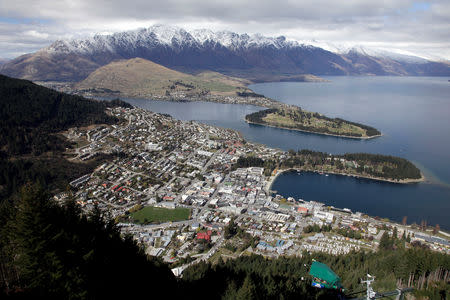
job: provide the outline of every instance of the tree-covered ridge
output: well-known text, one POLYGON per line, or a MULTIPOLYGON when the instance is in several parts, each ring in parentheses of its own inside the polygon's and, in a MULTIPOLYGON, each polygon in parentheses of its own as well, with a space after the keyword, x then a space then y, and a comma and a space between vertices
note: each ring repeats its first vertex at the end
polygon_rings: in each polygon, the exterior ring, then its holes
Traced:
POLYGON ((190 290, 201 290, 205 292, 198 294, 198 299, 225 299, 223 300, 246 299, 337 299, 338 293, 333 290, 322 290, 314 288, 306 281, 302 281, 302 276, 305 277, 308 271, 303 265, 303 260, 281 257, 277 259, 269 260, 261 256, 251 255, 228 260, 224 263, 221 259, 217 264, 213 264, 201 262, 186 269, 183 273, 183 281, 186 287, 190 290))
POLYGON ((103 123, 110 124, 118 121, 117 119, 106 114, 105 108, 115 106, 130 106, 124 102, 117 100, 110 102, 89 100, 82 97, 62 93, 37 85, 25 80, 15 79, 0 75, 0 149, 9 154, 39 154, 49 150, 63 150, 65 145, 61 139, 53 134, 72 127, 103 123))
POLYGON ((49 199, 49 195, 36 185, 27 187, 22 190, 20 199, 14 207, 3 205, 0 214, 0 294, 38 299, 126 299, 138 296, 145 296, 151 287, 165 292, 169 299, 176 294, 176 281, 168 267, 156 260, 150 260, 141 248, 129 237, 122 238, 113 221, 109 221, 102 216, 99 210, 95 210, 88 216, 84 215, 75 203, 71 201, 61 205, 49 199))
POLYGON ((288 108, 273 108, 256 112, 248 115, 245 117, 248 122, 271 126, 312 132, 317 133, 360 138, 379 136, 381 133, 375 128, 365 125, 341 119, 342 118, 330 118, 320 114, 306 111, 298 107, 291 106, 288 108))
POLYGON ((106 157, 99 157, 88 163, 79 164, 67 161, 62 154, 66 148, 71 146, 62 135, 56 133, 75 126, 83 126, 98 123, 114 123, 119 120, 104 113, 107 107, 131 107, 130 105, 119 100, 105 101, 96 101, 62 93, 37 85, 25 80, 15 79, 0 75, 0 202, 16 193, 21 186, 28 182, 38 182, 45 187, 53 191, 56 187, 63 188, 73 179, 90 172, 106 157))
POLYGON ((99 165, 103 162, 112 158, 106 155, 99 156, 88 162, 82 163, 72 162, 57 154, 52 157, 32 157, 13 159, 0 158, 0 202, 15 196, 22 185, 31 182, 36 182, 38 183, 53 193, 56 193, 65 189, 70 181, 92 172, 99 165))
POLYGON ((368 272, 376 277, 374 288, 379 292, 395 290, 398 285, 403 287, 410 286, 416 288, 415 295, 420 296, 427 296, 433 299, 439 299, 439 295, 450 292, 450 288, 446 282, 450 268, 450 259, 448 255, 433 252, 419 247, 405 249, 403 240, 395 240, 397 247, 393 249, 383 249, 379 252, 359 253, 352 253, 341 256, 335 256, 319 253, 313 254, 303 253, 303 258, 291 257, 282 257, 275 259, 269 259, 256 255, 242 256, 234 260, 221 261, 215 265, 202 263, 190 267, 183 272, 183 280, 188 282, 191 288, 202 287, 207 287, 211 290, 213 299, 335 299, 339 296, 336 291, 311 288, 311 277, 307 274, 313 259, 325 263, 341 277, 346 293, 364 290, 359 282, 368 272))
POLYGON ((301 150, 297 152, 291 150, 287 159, 281 163, 281 168, 299 168, 307 170, 315 171, 332 172, 341 173, 386 179, 400 180, 417 179, 422 179, 421 171, 412 163, 406 159, 397 157, 377 154, 359 153, 336 155, 331 155, 326 153, 308 150, 301 150))

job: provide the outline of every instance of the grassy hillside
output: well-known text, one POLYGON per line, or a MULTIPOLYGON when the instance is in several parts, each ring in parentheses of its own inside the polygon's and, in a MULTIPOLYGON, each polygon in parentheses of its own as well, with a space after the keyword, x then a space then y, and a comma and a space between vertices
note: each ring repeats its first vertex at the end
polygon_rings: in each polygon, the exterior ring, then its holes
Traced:
POLYGON ((246 116, 246 120, 249 122, 283 128, 305 131, 323 134, 327 134, 341 136, 359 138, 368 138, 380 135, 380 132, 376 129, 365 125, 352 122, 337 118, 329 118, 318 113, 305 111, 300 108, 294 107, 290 107, 288 108, 263 110, 246 116))
POLYGON ((86 90, 93 93, 99 93, 120 94, 132 97, 167 96, 195 96, 211 94, 214 95, 235 96, 236 92, 251 91, 245 87, 249 82, 244 80, 226 76, 216 72, 203 72, 196 75, 192 75, 176 71, 144 59, 139 58, 115 61, 107 65, 99 68, 92 73, 84 80, 74 87, 79 90, 86 90))

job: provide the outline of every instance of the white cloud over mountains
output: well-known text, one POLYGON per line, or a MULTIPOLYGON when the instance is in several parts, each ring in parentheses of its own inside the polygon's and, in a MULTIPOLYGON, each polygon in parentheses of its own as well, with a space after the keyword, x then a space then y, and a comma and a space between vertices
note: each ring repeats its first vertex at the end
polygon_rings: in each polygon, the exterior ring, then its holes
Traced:
POLYGON ((387 49, 414 54, 432 59, 441 58, 450 59, 450 1, 443 0, 429 1, 391 0, 348 0, 344 1, 328 0, 303 1, 299 0, 227 0, 167 0, 163 1, 135 0, 124 1, 112 0, 39 0, 2 1, 0 8, 0 57, 13 57, 45 47, 57 39, 78 38, 96 33, 109 33, 150 26, 157 23, 180 26, 187 29, 198 28, 235 31, 239 33, 259 33, 271 36, 283 35, 289 38, 306 42, 313 40, 335 44, 358 45, 387 49))

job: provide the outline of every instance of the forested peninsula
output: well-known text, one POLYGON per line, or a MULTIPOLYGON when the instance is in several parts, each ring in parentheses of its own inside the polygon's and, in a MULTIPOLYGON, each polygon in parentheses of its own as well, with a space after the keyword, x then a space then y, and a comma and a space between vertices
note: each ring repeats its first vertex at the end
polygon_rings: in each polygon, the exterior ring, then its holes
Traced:
POLYGON ((373 127, 341 119, 342 118, 330 118, 318 113, 306 111, 297 106, 285 106, 287 107, 273 108, 262 110, 245 116, 246 122, 256 124, 281 128, 308 132, 320 134, 351 138, 355 138, 366 139, 381 136, 381 132, 373 127))
POLYGON ((326 153, 308 150, 298 150, 300 151, 289 150, 286 158, 280 161, 270 160, 265 160, 252 156, 244 156, 239 158, 235 167, 249 167, 251 166, 264 167, 266 176, 279 174, 283 171, 294 169, 299 170, 327 173, 361 177, 377 180, 386 181, 397 183, 410 183, 423 181, 424 177, 419 169, 414 164, 407 160, 399 157, 376 154, 360 153, 350 153, 338 155, 333 155, 326 153))

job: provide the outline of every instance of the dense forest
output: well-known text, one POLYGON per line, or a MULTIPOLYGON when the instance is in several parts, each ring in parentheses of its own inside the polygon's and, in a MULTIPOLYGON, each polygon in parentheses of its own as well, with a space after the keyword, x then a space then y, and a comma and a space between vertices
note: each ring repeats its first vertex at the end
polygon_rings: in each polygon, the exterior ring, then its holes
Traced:
POLYGON ((243 156, 239 157, 234 166, 236 167, 234 168, 238 168, 257 167, 263 167, 264 165, 264 160, 258 157, 254 156, 243 156))
POLYGON ((17 192, 20 186, 27 182, 38 182, 44 186, 52 189, 58 186, 63 186, 76 177, 90 172, 102 161, 108 157, 99 157, 89 163, 79 164, 69 162, 62 156, 62 152, 71 145, 58 133, 71 127, 105 123, 110 124, 120 121, 104 113, 107 107, 131 107, 130 105, 119 100, 105 101, 96 101, 62 93, 37 85, 25 80, 15 79, 0 75, 0 199, 5 199, 17 192))
MULTIPOLYGON (((361 252, 338 256, 319 253, 311 254, 304 252, 302 258, 294 257, 281 257, 277 259, 269 259, 256 255, 242 256, 234 260, 220 261, 216 264, 201 263, 190 267, 183 272, 183 280, 189 284, 190 288, 199 289, 203 287, 211 288, 211 299, 333 299, 339 296, 335 291, 325 290, 318 290, 310 287, 311 279, 308 275, 309 267, 313 259, 327 264, 342 278, 345 289, 344 296, 352 297, 363 296, 364 287, 360 284, 360 280, 368 273, 376 277, 374 288, 380 292, 394 290, 398 287, 413 287, 415 296, 433 299, 444 299, 450 292, 450 286, 448 282, 450 278, 450 259, 448 255, 432 252, 419 244, 413 244, 406 248, 406 239, 391 238, 387 234, 383 236, 379 252, 361 252)), ((198 299, 207 299, 200 294, 198 299)))
POLYGON ((70 181, 81 176, 92 172, 98 166, 105 161, 113 159, 108 155, 102 155, 84 163, 79 163, 71 162, 62 157, 56 155, 48 157, 32 157, 12 159, 0 159, 0 202, 5 199, 15 196, 22 185, 29 182, 36 182, 47 188, 51 192, 56 193, 66 187, 70 181))
POLYGON ((0 295, 17 298, 46 299, 128 299, 146 295, 152 287, 157 290, 152 293, 164 292, 167 298, 172 298, 177 294, 175 278, 167 266, 155 259, 149 259, 141 247, 134 242, 131 237, 122 237, 114 222, 104 218, 98 209, 87 216, 82 214, 77 205, 70 200, 63 205, 55 203, 39 185, 28 185, 22 189, 20 198, 13 207, 2 205, 0 213, 0 295))
POLYGON ((385 179, 401 180, 408 179, 420 179, 422 175, 419 169, 413 163, 403 158, 378 154, 358 153, 335 155, 331 155, 327 153, 303 149, 299 151, 289 150, 286 158, 278 161, 270 159, 264 160, 253 155, 244 156, 240 156, 232 168, 251 167, 264 167, 264 174, 269 177, 275 168, 285 169, 296 168, 314 171, 332 171, 338 173, 342 173, 369 176, 385 179))
POLYGON ((15 79, 0 75, 0 149, 9 155, 16 155, 29 154, 38 155, 47 151, 59 150, 64 149, 65 143, 55 133, 65 130, 71 127, 102 123, 111 124, 117 122, 116 118, 107 115, 104 110, 108 107, 117 106, 130 107, 130 105, 119 100, 107 101, 99 101, 89 100, 82 97, 62 93, 37 85, 25 80, 15 79))
MULTIPOLYGON (((344 124, 351 125, 364 129, 368 137, 376 136, 382 134, 376 129, 366 125, 348 121, 340 118, 330 118, 318 113, 313 113, 304 111, 300 108, 294 111, 291 110, 287 111, 276 108, 269 109, 263 110, 246 115, 245 119, 249 122, 260 124, 268 124, 263 118, 270 114, 278 114, 284 116, 289 113, 288 117, 296 124, 288 127, 290 128, 319 133, 330 134, 336 135, 336 132, 327 127, 321 127, 306 125, 305 120, 310 120, 314 118, 327 121, 333 126, 337 128, 344 124)), ((362 137, 360 133, 348 132, 342 135, 357 137, 362 137)))
POLYGON ((235 164, 233 165, 233 169, 239 168, 256 167, 263 167, 264 169, 264 173, 266 176, 270 176, 273 170, 277 167, 277 163, 275 160, 269 159, 264 160, 260 158, 253 155, 248 155, 250 156, 243 156, 239 157, 235 164))

